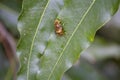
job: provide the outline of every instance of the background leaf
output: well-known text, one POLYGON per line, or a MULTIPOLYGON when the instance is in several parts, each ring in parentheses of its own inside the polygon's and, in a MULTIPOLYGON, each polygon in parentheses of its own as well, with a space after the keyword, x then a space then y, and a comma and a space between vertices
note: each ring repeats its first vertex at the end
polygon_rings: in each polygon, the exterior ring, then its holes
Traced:
POLYGON ((19 11, 21 10, 21 6, 22 0, 0 0, 0 4, 6 5, 8 7, 18 12, 19 11))
POLYGON ((80 52, 87 48, 93 40, 96 31, 106 23, 117 10, 119 4, 119 0, 63 0, 39 0, 33 1, 35 0, 28 1, 30 0, 24 0, 23 3, 23 7, 19 20, 18 26, 21 36, 20 40, 18 44, 18 54, 20 58, 21 63, 21 67, 18 73, 18 80, 60 80, 63 73, 72 66, 73 63, 79 58, 80 52), (54 32, 54 22, 56 18, 59 18, 64 25, 63 26, 63 27, 65 31, 65 35, 61 36, 56 35, 54 32))
POLYGON ((0 20, 5 26, 10 33, 17 39, 19 38, 19 33, 17 29, 17 21, 19 13, 21 6, 19 6, 23 4, 21 4, 22 0, 21 1, 15 0, 1 0, 0 3, 0 20))
POLYGON ((78 64, 73 65, 65 74, 63 77, 63 78, 63 80, 109 80, 105 78, 105 76, 100 73, 96 70, 97 69, 93 67, 93 65, 88 62, 88 61, 81 57, 80 59, 81 60, 76 63, 78 64), (68 78, 66 79, 64 79, 64 78, 68 78))
POLYGON ((16 75, 13 73, 17 73, 17 71, 15 67, 15 65, 18 69, 18 62, 17 64, 14 56, 16 55, 16 47, 15 45, 13 47, 13 44, 17 43, 15 42, 17 41, 19 37, 19 33, 17 29, 17 21, 19 11, 18 13, 19 10, 20 12, 20 1, 16 0, 17 1, 13 0, 0 0, 0 40, 1 38, 0 43, 0 80, 11 80, 15 79, 16 75), (16 4, 18 5, 19 3, 19 6, 16 6, 16 4), (13 62, 13 63, 10 62, 14 61, 13 62), (15 41, 13 40, 17 40, 15 41))

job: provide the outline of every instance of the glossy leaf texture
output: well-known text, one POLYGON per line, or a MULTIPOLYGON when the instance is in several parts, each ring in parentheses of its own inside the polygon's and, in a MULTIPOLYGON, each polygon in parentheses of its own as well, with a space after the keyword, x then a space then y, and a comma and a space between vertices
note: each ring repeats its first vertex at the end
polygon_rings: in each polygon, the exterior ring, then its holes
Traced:
POLYGON ((20 69, 18 73, 18 80, 60 80, 64 72, 70 68, 76 61, 79 57, 81 52, 87 48, 94 39, 94 36, 97 30, 110 20, 111 16, 117 11, 119 4, 119 0, 24 0, 23 3, 23 8, 20 17, 19 16, 18 28, 20 32, 21 36, 18 46, 17 53, 20 59, 21 63, 21 65, 20 69), (65 32, 65 34, 61 36, 55 34, 54 23, 55 19, 59 19, 65 32))

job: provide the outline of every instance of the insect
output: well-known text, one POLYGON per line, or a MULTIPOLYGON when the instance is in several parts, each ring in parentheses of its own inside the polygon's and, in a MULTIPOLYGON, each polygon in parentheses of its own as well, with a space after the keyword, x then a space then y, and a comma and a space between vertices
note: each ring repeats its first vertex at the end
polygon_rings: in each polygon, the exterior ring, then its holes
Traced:
POLYGON ((65 32, 62 25, 61 21, 58 19, 57 18, 54 22, 55 29, 55 33, 60 36, 64 35, 65 32))

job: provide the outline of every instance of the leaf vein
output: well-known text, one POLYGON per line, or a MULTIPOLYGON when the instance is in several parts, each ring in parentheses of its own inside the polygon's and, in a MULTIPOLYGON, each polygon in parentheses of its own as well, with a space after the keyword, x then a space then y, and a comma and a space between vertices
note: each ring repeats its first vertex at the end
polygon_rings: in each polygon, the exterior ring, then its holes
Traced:
POLYGON ((81 24, 88 13, 94 4, 96 0, 93 0, 91 4, 88 8, 87 10, 80 21, 77 26, 74 30, 72 34, 68 40, 60 55, 58 59, 53 67, 52 71, 51 71, 49 76, 48 79, 49 80, 50 80, 51 77, 57 65, 61 58, 63 54, 63 53, 67 47, 71 40, 73 36, 81 24))
POLYGON ((45 12, 48 6, 50 0, 48 0, 48 1, 44 9, 39 21, 39 24, 38 24, 34 35, 33 38, 30 49, 29 57, 28 57, 27 70, 27 80, 29 80, 29 75, 30 65, 30 61, 31 57, 34 44, 35 39, 39 28, 39 26, 43 18, 45 12))

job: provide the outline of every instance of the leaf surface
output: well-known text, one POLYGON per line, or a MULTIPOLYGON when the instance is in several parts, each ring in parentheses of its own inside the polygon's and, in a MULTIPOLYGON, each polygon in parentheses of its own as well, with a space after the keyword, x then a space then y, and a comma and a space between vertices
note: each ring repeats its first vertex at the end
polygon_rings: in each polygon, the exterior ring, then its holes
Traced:
POLYGON ((81 52, 88 47, 93 40, 95 35, 96 31, 106 23, 117 10, 119 4, 119 0, 24 0, 23 3, 23 8, 21 14, 19 18, 18 26, 21 36, 20 40, 18 44, 18 53, 21 63, 21 67, 18 73, 18 80, 60 80, 62 76, 63 73, 72 66, 79 57, 81 52), (60 20, 65 31, 65 34, 61 36, 55 34, 54 23, 56 19, 60 20))

